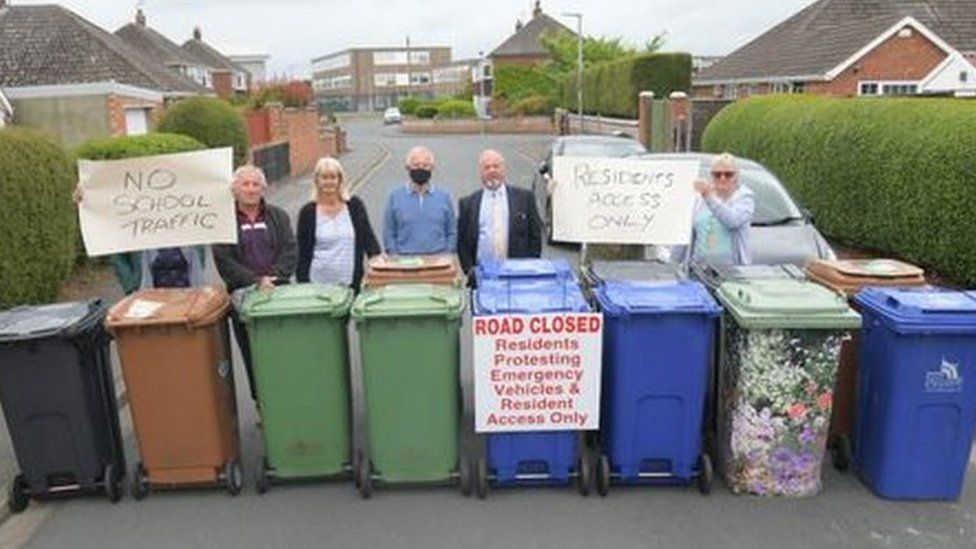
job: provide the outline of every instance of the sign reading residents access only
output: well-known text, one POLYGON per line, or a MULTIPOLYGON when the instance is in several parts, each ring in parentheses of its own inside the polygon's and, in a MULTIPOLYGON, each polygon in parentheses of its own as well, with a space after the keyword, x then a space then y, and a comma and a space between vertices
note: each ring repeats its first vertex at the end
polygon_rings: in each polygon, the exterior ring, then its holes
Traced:
POLYGON ((481 316, 473 318, 473 341, 475 400, 475 431, 480 432, 540 431, 561 430, 596 430, 599 424, 603 317, 597 313, 558 313, 554 314, 481 316))
POLYGON ((79 218, 87 254, 92 256, 165 247, 200 245, 215 243, 237 243, 236 213, 231 189, 232 148, 217 149, 108 161, 78 161, 79 181, 84 193, 79 208, 79 218))
POLYGON ((695 199, 694 181, 699 175, 699 163, 694 160, 648 160, 578 157, 565 156, 554 158, 553 179, 557 182, 552 197, 554 239, 565 242, 656 245, 686 245, 690 243, 695 199))

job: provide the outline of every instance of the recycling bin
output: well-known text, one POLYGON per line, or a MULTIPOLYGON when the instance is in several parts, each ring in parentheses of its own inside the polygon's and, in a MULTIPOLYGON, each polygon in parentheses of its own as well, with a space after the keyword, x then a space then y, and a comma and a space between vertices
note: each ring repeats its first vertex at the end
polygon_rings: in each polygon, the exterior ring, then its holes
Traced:
POLYGON ((279 286, 270 291, 248 290, 238 308, 239 314, 246 326, 251 342, 258 401, 261 413, 264 439, 265 456, 258 460, 255 481, 259 493, 265 493, 275 481, 334 476, 351 472, 351 407, 346 326, 353 297, 353 291, 345 286, 308 283, 279 286))
POLYGON ((373 288, 390 284, 409 283, 419 283, 445 285, 459 287, 464 286, 464 277, 456 255, 443 254, 445 255, 429 255, 395 256, 380 255, 368 260, 362 286, 366 288, 373 288))
POLYGON ((19 307, 0 313, 0 400, 19 469, 9 487, 8 502, 10 511, 21 512, 27 507, 31 498, 42 499, 54 496, 104 492, 113 503, 121 497, 125 469, 114 384, 109 357, 108 336, 101 324, 107 311, 99 299, 83 302, 19 307))
MULTIPOLYGON (((864 287, 915 287, 925 285, 924 271, 919 267, 891 259, 864 259, 831 261, 818 259, 809 263, 805 270, 808 278, 850 298, 864 287)), ((858 365, 857 353, 860 343, 859 332, 854 332, 850 340, 844 341, 836 377, 828 442, 828 448, 831 452, 834 468, 843 472, 848 470, 852 455, 851 437, 856 409, 856 385, 858 365)), ((851 304, 857 310, 857 304, 851 304)))
POLYGON ((581 278, 585 287, 595 288, 608 281, 651 281, 670 282, 687 278, 682 265, 675 263, 669 263, 654 261, 633 261, 620 260, 616 261, 593 261, 581 267, 581 278))
POLYGON ((116 340, 141 460, 134 468, 131 489, 135 499, 141 499, 157 488, 224 486, 231 495, 237 495, 243 486, 243 473, 239 457, 239 437, 235 389, 227 322, 230 301, 226 291, 212 287, 188 289, 143 289, 112 306, 105 323, 116 340))
MULTIPOLYGON (((525 486, 565 486, 576 480, 576 487, 582 495, 588 494, 592 481, 592 469, 583 449, 582 430, 544 431, 492 433, 485 435, 485 456, 477 460, 475 486, 478 497, 483 498, 487 495, 489 483, 502 487, 525 486)), ((560 312, 591 312, 574 278, 519 278, 481 279, 474 295, 473 314, 477 316, 508 314, 536 314, 560 312)))
POLYGON ((853 300, 861 307, 863 317, 858 384, 858 406, 854 439, 854 469, 858 476, 880 497, 891 499, 922 500, 957 500, 961 494, 972 447, 976 412, 976 292, 951 291, 941 288, 868 288, 857 294, 853 300))
POLYGON ((821 469, 833 399, 832 392, 842 343, 860 324, 860 316, 850 308, 844 297, 813 282, 788 279, 762 279, 742 282, 725 282, 718 288, 717 297, 728 315, 719 390, 720 407, 719 436, 724 477, 733 493, 771 496, 814 496, 822 490, 821 469))
POLYGON ((476 269, 476 277, 478 281, 485 280, 498 280, 529 281, 542 279, 561 278, 574 279, 573 271, 568 260, 561 258, 555 259, 522 258, 518 259, 508 259, 500 261, 487 261, 479 264, 476 269))
MULTIPOLYGON (((371 495, 374 481, 394 483, 449 482, 467 474, 459 460, 459 420, 461 403, 459 372, 459 329, 466 302, 464 289, 428 284, 393 284, 362 291, 352 304, 351 313, 358 337, 358 359, 361 369, 364 395, 366 446, 356 451, 356 481, 363 498, 371 495)), ((467 479, 460 478, 463 487, 467 479)))
POLYGON ((596 469, 597 492, 606 495, 612 482, 627 484, 696 483, 703 494, 710 493, 714 471, 711 457, 703 451, 704 417, 715 330, 721 310, 704 285, 691 281, 647 282, 610 280, 595 288, 596 300, 605 317, 602 404, 600 440, 602 451, 596 469))

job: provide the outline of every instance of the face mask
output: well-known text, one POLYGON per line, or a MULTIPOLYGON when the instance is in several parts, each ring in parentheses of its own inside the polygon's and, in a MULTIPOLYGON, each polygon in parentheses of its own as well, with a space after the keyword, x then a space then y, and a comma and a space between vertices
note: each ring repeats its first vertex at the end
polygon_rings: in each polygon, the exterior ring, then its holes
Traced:
POLYGON ((415 183, 419 185, 424 185, 429 182, 431 178, 432 172, 429 170, 421 168, 413 168, 409 170, 409 176, 411 180, 415 183))

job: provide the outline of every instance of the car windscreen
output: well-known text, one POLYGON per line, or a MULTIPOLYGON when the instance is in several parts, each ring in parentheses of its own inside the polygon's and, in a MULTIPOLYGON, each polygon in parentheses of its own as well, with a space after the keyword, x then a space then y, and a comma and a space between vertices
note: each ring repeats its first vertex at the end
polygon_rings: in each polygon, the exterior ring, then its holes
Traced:
MULTIPOLYGON (((782 186, 780 182, 769 172, 762 169, 752 168, 745 168, 740 171, 739 182, 754 191, 755 207, 752 225, 776 225, 783 224, 796 220, 802 219, 802 213, 782 186)), ((707 166, 701 173, 701 177, 707 179, 710 175, 707 166)))
POLYGON ((616 158, 645 152, 639 143, 629 141, 621 139, 596 142, 567 142, 563 144, 559 155, 568 156, 591 157, 609 157, 616 158))

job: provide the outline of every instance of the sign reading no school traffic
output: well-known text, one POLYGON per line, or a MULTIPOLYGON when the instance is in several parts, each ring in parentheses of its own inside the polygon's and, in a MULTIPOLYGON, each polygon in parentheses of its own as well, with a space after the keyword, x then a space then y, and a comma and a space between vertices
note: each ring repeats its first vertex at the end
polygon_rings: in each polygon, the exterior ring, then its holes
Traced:
POLYGON ((596 430, 599 424, 603 317, 598 313, 558 313, 554 314, 482 316, 473 318, 475 395, 475 431, 480 432, 542 431, 559 430, 596 430))

